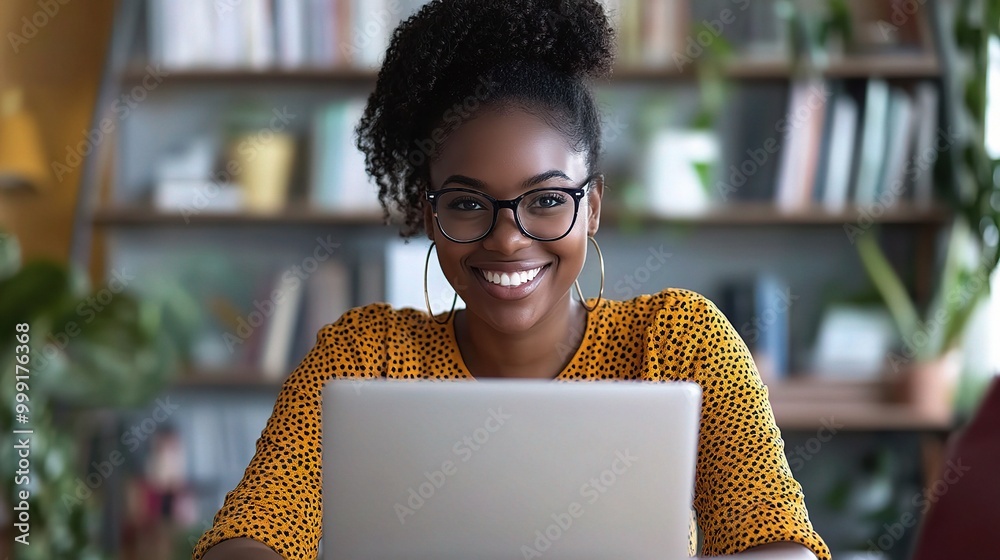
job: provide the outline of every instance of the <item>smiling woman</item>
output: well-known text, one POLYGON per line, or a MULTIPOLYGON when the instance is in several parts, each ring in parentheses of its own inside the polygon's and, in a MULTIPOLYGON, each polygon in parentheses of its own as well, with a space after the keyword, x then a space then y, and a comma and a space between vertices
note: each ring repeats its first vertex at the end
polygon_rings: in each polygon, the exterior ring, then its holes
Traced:
POLYGON ((571 296, 599 227, 605 180, 598 167, 601 150, 601 118, 584 79, 609 75, 614 56, 614 34, 601 5, 597 1, 513 0, 494 2, 439 0, 430 2, 395 31, 376 84, 357 130, 368 173, 376 179, 384 210, 404 215, 404 235, 427 234, 445 275, 467 308, 434 314, 374 304, 352 310, 319 332, 316 345, 286 381, 249 467, 195 550, 195 559, 246 558, 255 550, 265 559, 272 549, 286 558, 315 558, 321 533, 320 398, 323 385, 332 377, 417 379, 542 378, 563 381, 694 381, 702 387, 703 401, 694 505, 704 555, 734 554, 751 549, 767 558, 829 558, 829 551, 809 521, 801 488, 791 475, 763 384, 745 344, 714 304, 696 293, 675 288, 622 301, 571 296))

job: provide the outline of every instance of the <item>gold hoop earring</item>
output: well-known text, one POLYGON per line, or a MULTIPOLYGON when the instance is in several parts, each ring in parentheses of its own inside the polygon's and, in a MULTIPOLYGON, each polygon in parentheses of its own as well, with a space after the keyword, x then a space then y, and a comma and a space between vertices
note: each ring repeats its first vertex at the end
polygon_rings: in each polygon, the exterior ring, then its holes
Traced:
POLYGON ((585 299, 580 288, 578 280, 574 280, 574 285, 580 299, 581 303, 588 313, 591 312, 599 306, 602 298, 605 282, 605 274, 603 254, 596 240, 593 236, 588 236, 588 240, 593 243, 599 257, 601 277, 600 280, 600 288, 597 300, 592 307, 588 307, 585 299))
POLYGON ((423 288, 425 299, 425 303, 429 314, 432 320, 441 325, 446 324, 450 321, 455 309, 457 301, 457 291, 455 294, 451 308, 447 316, 444 321, 438 321, 431 308, 428 290, 428 272, 430 256, 437 242, 432 242, 429 248, 425 261, 425 268, 423 278, 423 288))

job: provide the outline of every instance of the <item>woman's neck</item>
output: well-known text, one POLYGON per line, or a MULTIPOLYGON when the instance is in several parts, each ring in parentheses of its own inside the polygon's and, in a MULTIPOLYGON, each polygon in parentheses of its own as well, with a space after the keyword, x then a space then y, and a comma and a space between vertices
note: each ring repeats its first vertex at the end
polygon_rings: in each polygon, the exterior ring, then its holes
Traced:
POLYGON ((467 369, 475 378, 537 378, 550 379, 556 377, 568 364, 583 340, 587 323, 587 313, 580 303, 574 300, 567 294, 566 298, 547 316, 527 331, 514 334, 499 333, 465 310, 459 311, 454 319, 456 340, 467 369))

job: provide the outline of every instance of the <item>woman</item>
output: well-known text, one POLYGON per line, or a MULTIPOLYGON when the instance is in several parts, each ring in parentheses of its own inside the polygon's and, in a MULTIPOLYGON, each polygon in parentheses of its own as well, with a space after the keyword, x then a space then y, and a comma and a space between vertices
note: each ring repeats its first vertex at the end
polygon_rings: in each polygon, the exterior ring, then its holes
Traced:
POLYGON ((596 1, 510 0, 502 2, 434 0, 396 29, 358 131, 369 174, 377 179, 383 208, 403 215, 407 235, 423 231, 433 242, 443 272, 468 309, 425 313, 375 304, 352 310, 319 332, 315 346, 285 383, 244 478, 231 493, 196 548, 194 558, 297 558, 314 558, 321 535, 320 396, 323 383, 332 377, 450 378, 537 377, 565 380, 623 379, 649 381, 681 379, 699 382, 704 393, 694 506, 705 555, 725 555, 753 549, 748 558, 829 558, 828 549, 809 522, 800 487, 790 473, 764 388, 747 349, 727 320, 709 300, 689 291, 673 289, 623 302, 592 298, 584 303, 570 296, 599 224, 604 181, 596 166, 601 149, 600 117, 583 78, 607 76, 613 62, 614 36, 603 10, 596 1))

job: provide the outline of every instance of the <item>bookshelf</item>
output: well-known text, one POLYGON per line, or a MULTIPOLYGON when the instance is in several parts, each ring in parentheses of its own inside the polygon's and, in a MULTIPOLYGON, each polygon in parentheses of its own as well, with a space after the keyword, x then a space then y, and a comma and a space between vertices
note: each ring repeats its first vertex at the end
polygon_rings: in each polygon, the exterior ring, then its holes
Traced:
MULTIPOLYGON (((331 69, 315 68, 253 70, 243 69, 225 70, 203 69, 184 69, 170 72, 170 83, 178 85, 195 85, 244 83, 248 84, 323 85, 375 85, 377 71, 361 68, 344 67, 331 69)), ((932 79, 940 75, 940 69, 936 57, 919 55, 849 57, 815 69, 820 75, 831 78, 864 78, 872 76, 900 79, 932 79)), ((727 78, 742 80, 788 80, 796 71, 787 61, 749 58, 730 61, 725 64, 724 73, 727 78)), ((697 79, 697 66, 693 65, 678 71, 676 67, 620 66, 612 70, 613 81, 617 83, 650 82, 693 81, 697 79)), ((146 71, 141 66, 127 69, 123 77, 124 85, 137 85, 146 77, 146 71)))
MULTIPOLYGON (((190 216, 146 208, 110 207, 100 209, 94 214, 93 221, 96 226, 138 228, 145 227, 201 225, 206 226, 275 226, 376 226, 384 224, 381 212, 356 212, 318 211, 303 205, 277 213, 258 214, 239 212, 208 212, 190 216)), ((791 212, 783 212, 767 204, 747 203, 717 208, 702 214, 669 216, 611 208, 605 208, 602 213, 602 224, 613 227, 626 223, 652 227, 682 225, 707 226, 830 226, 856 221, 862 208, 831 212, 818 207, 791 212)), ((877 224, 910 225, 920 227, 940 227, 950 220, 950 213, 944 205, 930 208, 896 207, 871 219, 877 224)))
MULTIPOLYGON (((169 0, 125 0, 110 52, 103 99, 95 119, 114 118, 116 135, 88 157, 75 238, 96 240, 73 251, 106 274, 126 266, 140 269, 139 290, 153 288, 162 275, 196 291, 206 327, 199 338, 216 340, 167 389, 188 402, 212 402, 212 397, 252 396, 265 418, 282 377, 264 373, 257 356, 222 351, 217 340, 275 286, 274 274, 302 262, 315 248, 316 236, 332 235, 339 245, 335 256, 344 278, 330 281, 341 292, 326 321, 336 320, 336 305, 353 306, 391 298, 386 287, 388 245, 397 238, 394 226, 384 227, 381 211, 370 205, 317 204, 317 161, 345 147, 339 104, 357 103, 375 86, 376 67, 317 63, 307 56, 297 62, 217 67, 207 64, 166 66, 162 83, 146 91, 147 65, 157 63, 156 7, 170 6, 169 0), (225 208, 209 205, 192 212, 157 204, 157 169, 168 155, 181 162, 208 158, 215 173, 228 157, 225 144, 233 134, 251 134, 262 125, 255 112, 287 106, 296 117, 281 131, 293 139, 294 162, 284 183, 288 193, 278 206, 255 212, 236 202, 225 208), (326 142, 341 148, 316 149, 324 115, 340 118, 340 128, 327 130, 326 142), (114 101, 130 94, 136 102, 126 118, 115 118, 114 101), (175 150, 207 140, 207 151, 177 155, 175 150), (143 90, 141 102, 132 92, 143 90)), ((937 266, 937 245, 953 214, 939 199, 917 201, 909 181, 902 195, 876 212, 847 192, 831 204, 821 196, 822 162, 804 175, 814 192, 789 208, 778 204, 785 163, 793 154, 828 158, 827 119, 803 140, 772 129, 775 121, 795 111, 794 88, 803 74, 783 56, 786 46, 761 56, 750 31, 734 31, 737 53, 723 68, 730 102, 711 128, 717 142, 714 184, 772 138, 781 146, 726 203, 712 198, 702 210, 671 214, 628 202, 628 190, 653 191, 643 168, 653 158, 647 148, 658 131, 690 128, 701 103, 698 60, 680 70, 667 59, 652 65, 645 60, 635 16, 623 15, 623 55, 610 80, 594 84, 603 111, 625 122, 608 141, 606 197, 599 236, 611 271, 605 296, 622 300, 627 293, 616 287, 629 270, 647 279, 636 288, 649 293, 671 285, 693 289, 720 303, 725 281, 774 271, 800 299, 784 317, 786 368, 767 382, 778 427, 793 432, 815 432, 826 418, 836 418, 848 432, 943 432, 950 426, 892 399, 879 371, 868 372, 868 379, 835 379, 814 372, 809 356, 829 290, 843 300, 869 289, 855 251, 843 232, 845 225, 867 222, 893 250, 894 266, 906 271, 910 290, 926 305, 937 266), (661 269, 642 271, 649 248, 664 247, 674 256, 661 269), (645 110, 665 105, 673 111, 645 110)), ((836 86, 832 101, 844 98, 856 104, 855 131, 847 145, 862 145, 869 85, 876 81, 898 99, 917 98, 918 90, 939 87, 941 68, 934 50, 925 49, 838 55, 812 68, 811 79, 836 86)), ((290 345, 282 371, 289 372, 316 330, 296 322, 293 313, 283 345, 290 345)), ((199 517, 206 518, 239 473, 225 473, 212 480, 199 517)), ((719 2, 678 3, 691 21, 714 16, 719 2)), ((662 30, 670 38, 649 43, 680 51, 690 30, 662 30)), ((264 326, 241 345, 260 351, 270 338, 264 326)), ((847 177, 853 190, 860 153, 850 151, 847 177)), ((585 293, 597 293, 589 262, 581 280, 585 293)), ((786 40, 774 26, 761 24, 767 43, 786 40)), ((620 0, 621 10, 636 9, 642 2, 620 0)), ((253 428, 239 444, 252 447, 253 428)), ((774 2, 754 0, 761 11, 774 2)), ((348 187, 362 192, 366 187, 357 181, 348 187)), ((229 176, 215 186, 238 182, 229 176)), ((409 10, 422 2, 401 2, 409 10)), ((231 3, 238 9, 259 3, 231 3)), ((910 136, 919 137, 916 118, 910 136)), ((312 301, 303 294, 302 310, 312 301)))

